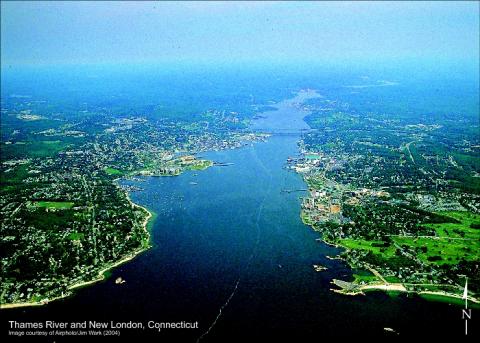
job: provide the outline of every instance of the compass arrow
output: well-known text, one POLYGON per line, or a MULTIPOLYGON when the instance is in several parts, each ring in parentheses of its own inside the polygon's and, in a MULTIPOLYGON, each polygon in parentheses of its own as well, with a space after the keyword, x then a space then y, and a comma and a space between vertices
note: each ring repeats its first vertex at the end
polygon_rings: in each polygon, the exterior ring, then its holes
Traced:
POLYGON ((465 286, 463 294, 462 299, 465 299, 465 309, 461 312, 463 312, 463 317, 465 320, 465 335, 468 335, 468 318, 469 320, 471 316, 471 312, 468 311, 468 279, 466 278, 465 282, 465 286))
POLYGON ((465 308, 467 308, 468 296, 468 279, 466 278, 465 286, 463 294, 462 299, 465 299, 465 308))

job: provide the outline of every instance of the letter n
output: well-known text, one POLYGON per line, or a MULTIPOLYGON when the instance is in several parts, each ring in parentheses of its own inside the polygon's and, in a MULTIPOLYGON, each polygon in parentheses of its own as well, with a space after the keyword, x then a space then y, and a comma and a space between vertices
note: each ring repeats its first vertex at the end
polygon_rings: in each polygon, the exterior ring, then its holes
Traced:
POLYGON ((471 319, 471 309, 465 309, 463 310, 462 311, 462 319, 471 319))

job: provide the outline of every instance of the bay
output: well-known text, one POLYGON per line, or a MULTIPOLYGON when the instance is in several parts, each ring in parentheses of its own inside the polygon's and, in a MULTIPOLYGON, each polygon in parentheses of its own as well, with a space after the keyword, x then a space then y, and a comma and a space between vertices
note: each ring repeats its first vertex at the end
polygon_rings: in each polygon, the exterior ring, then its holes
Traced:
POLYGON ((45 307, 17 309, 1 312, 10 320, 114 321, 199 322, 199 329, 141 330, 122 330, 122 337, 162 338, 165 342, 222 342, 241 338, 256 339, 294 336, 305 342, 331 336, 376 336, 391 335, 383 328, 391 328, 402 335, 459 335, 464 331, 460 307, 402 295, 394 296, 379 292, 353 297, 336 294, 330 291, 332 278, 349 279, 352 273, 349 267, 337 260, 330 260, 326 256, 335 256, 341 251, 316 240, 321 236, 302 223, 300 216, 300 192, 287 193, 282 190, 299 190, 307 188, 300 176, 285 168, 287 158, 298 154, 297 143, 302 131, 309 128, 302 119, 308 112, 298 105, 310 96, 318 96, 313 92, 305 92, 294 98, 275 105, 276 111, 265 112, 252 128, 274 132, 267 142, 252 144, 238 149, 203 153, 202 157, 227 164, 198 172, 187 172, 177 177, 147 177, 140 182, 126 181, 122 183, 140 185, 143 190, 131 194, 132 200, 158 214, 152 230, 152 248, 125 264, 112 270, 112 276, 105 281, 79 290, 72 297, 54 302, 45 307), (316 273, 312 264, 327 266, 328 270, 316 273), (114 279, 121 276, 126 282, 116 286, 114 279))

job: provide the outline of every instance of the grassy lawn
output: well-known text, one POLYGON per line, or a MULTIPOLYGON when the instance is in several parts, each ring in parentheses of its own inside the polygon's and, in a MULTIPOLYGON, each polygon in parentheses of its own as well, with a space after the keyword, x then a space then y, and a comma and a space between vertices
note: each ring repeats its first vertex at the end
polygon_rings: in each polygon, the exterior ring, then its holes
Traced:
POLYGON ((387 282, 392 283, 401 283, 401 281, 398 277, 394 276, 384 276, 384 278, 387 282))
POLYGON ((124 174, 125 173, 120 170, 114 168, 108 167, 106 169, 105 167, 105 172, 109 175, 115 175, 119 176, 124 175, 124 174))
POLYGON ((8 145, 2 145, 3 153, 8 157, 10 156, 16 158, 37 158, 48 157, 52 156, 65 149, 69 144, 65 142, 58 140, 48 140, 44 141, 18 142, 17 143, 8 145))
MULTIPOLYGON (((480 223, 480 215, 467 212, 450 211, 438 213, 456 219, 461 223, 424 224, 426 226, 433 229, 437 233, 437 237, 392 237, 392 239, 397 245, 406 246, 411 249, 415 250, 415 256, 425 262, 439 265, 446 264, 456 264, 462 259, 469 261, 480 261, 480 229, 471 228, 471 224, 480 223)), ((337 243, 349 249, 369 251, 377 255, 386 260, 395 256, 396 247, 393 244, 387 247, 383 247, 381 241, 371 241, 359 239, 341 239, 337 243)), ((387 280, 390 282, 397 282, 397 280, 387 280)))
POLYGON ((439 212, 439 214, 447 216, 455 219, 461 222, 460 224, 456 223, 428 224, 424 226, 434 229, 440 237, 448 237, 465 238, 469 238, 479 240, 480 238, 480 230, 472 228, 470 224, 480 224, 480 215, 468 212, 451 211, 449 212, 439 212))
POLYGON ((37 201, 39 202, 35 202, 35 206, 40 207, 46 208, 61 209, 69 209, 73 207, 74 203, 72 202, 64 202, 46 201, 37 201))
POLYGON ((342 239, 337 242, 343 246, 350 249, 365 250, 371 251, 376 254, 381 255, 385 258, 389 258, 395 256, 395 252, 396 248, 392 245, 388 247, 382 247, 376 245, 381 245, 384 243, 381 241, 372 241, 357 239, 342 239))
POLYGON ((429 263, 442 264, 454 264, 458 263, 460 259, 464 258, 466 260, 478 260, 479 258, 478 252, 479 244, 478 242, 472 241, 440 239, 421 238, 395 237, 394 240, 400 245, 405 245, 414 248, 426 247, 427 251, 425 252, 418 252, 417 256, 419 259, 429 263), (434 261, 429 261, 428 257, 439 256, 441 259, 434 261))
POLYGON ((461 258, 472 261, 475 260, 480 260, 480 230, 471 228, 470 224, 480 222, 480 215, 467 212, 440 212, 438 213, 458 220, 461 223, 425 224, 425 226, 433 229, 437 234, 438 238, 423 238, 401 237, 395 237, 394 240, 398 245, 405 245, 417 249, 424 247, 428 250, 418 252, 417 257, 426 262, 438 264, 457 264, 461 258), (429 261, 428 257, 438 256, 440 259, 433 261, 429 261))
POLYGON ((354 274, 353 273, 354 281, 352 282, 359 283, 363 283, 361 282, 368 283, 378 281, 379 281, 377 277, 373 275, 370 271, 366 270, 358 269, 360 270, 356 270, 354 274))
POLYGON ((69 234, 68 238, 71 240, 82 240, 84 238, 84 234, 82 233, 74 232, 70 234, 69 234))
POLYGON ((188 166, 188 169, 193 170, 204 170, 213 165, 213 163, 212 161, 204 160, 200 160, 198 161, 197 161, 193 164, 188 166))

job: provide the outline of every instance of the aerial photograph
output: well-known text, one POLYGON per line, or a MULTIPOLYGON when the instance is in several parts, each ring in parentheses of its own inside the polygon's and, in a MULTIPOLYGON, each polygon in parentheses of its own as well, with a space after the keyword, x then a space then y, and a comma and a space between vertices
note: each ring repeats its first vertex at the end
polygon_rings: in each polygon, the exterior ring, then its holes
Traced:
POLYGON ((0 212, 0 341, 5 342, 100 342, 118 340, 145 342, 320 342, 324 339, 452 338, 473 340, 480 335, 480 1, 1 1, 0 212))

